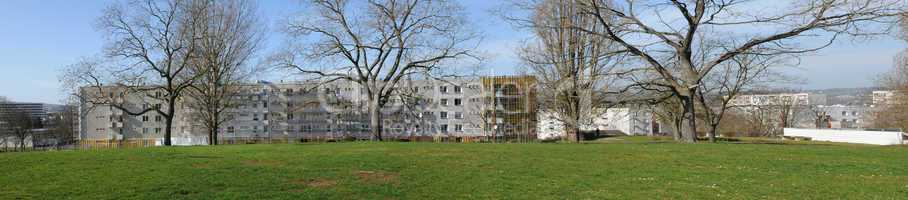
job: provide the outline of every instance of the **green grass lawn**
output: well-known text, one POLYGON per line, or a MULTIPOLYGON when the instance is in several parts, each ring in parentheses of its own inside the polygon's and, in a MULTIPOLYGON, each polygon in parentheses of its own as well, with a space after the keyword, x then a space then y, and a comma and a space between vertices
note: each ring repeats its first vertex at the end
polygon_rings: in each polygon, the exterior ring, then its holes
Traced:
POLYGON ((239 145, 52 152, 0 153, 0 199, 175 199, 327 199, 641 199, 908 199, 908 147, 887 147, 806 143, 784 144, 677 144, 666 140, 655 141, 644 138, 619 139, 592 144, 451 144, 429 143, 344 143, 265 145, 239 145))

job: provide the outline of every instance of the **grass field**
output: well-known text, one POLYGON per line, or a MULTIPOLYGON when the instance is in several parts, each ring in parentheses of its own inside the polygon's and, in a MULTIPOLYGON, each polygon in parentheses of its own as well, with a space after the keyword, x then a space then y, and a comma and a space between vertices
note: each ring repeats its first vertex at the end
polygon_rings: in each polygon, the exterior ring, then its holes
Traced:
POLYGON ((327 199, 641 199, 908 199, 908 147, 889 147, 819 144, 680 144, 638 138, 591 144, 450 144, 428 143, 343 143, 279 145, 239 145, 83 151, 0 153, 0 199, 59 199, 64 197, 79 199, 327 199))

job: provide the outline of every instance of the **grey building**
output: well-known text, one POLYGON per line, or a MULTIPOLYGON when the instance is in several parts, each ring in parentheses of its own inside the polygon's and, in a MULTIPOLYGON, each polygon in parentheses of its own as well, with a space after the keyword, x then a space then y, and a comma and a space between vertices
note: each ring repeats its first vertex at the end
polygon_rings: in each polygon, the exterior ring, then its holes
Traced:
POLYGON ((5 114, 15 112, 23 112, 32 117, 35 122, 39 122, 43 127, 48 118, 48 109, 51 105, 40 103, 24 103, 12 102, 10 103, 0 103, 0 114, 5 114))

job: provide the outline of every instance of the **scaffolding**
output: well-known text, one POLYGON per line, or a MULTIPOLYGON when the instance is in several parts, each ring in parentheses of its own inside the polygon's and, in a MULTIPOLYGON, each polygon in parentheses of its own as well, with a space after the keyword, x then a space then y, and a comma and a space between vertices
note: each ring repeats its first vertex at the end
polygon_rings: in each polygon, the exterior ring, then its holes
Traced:
POLYGON ((508 142, 514 141, 519 142, 528 142, 536 140, 537 109, 536 96, 536 92, 537 80, 531 76, 488 76, 482 78, 483 95, 485 100, 486 105, 482 113, 484 121, 482 128, 489 132, 494 142, 499 142, 503 141, 508 142))

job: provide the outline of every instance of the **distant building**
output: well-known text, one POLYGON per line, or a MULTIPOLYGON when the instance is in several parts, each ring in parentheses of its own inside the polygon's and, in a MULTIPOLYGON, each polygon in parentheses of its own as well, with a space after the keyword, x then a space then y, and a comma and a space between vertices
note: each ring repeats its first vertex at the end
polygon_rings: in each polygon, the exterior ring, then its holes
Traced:
POLYGON ((39 123, 38 128, 43 128, 45 123, 48 121, 49 109, 52 105, 40 103, 29 103, 9 102, 4 103, 0 103, 0 114, 6 114, 14 112, 23 112, 32 117, 34 121, 39 123))
POLYGON ((873 91, 872 96, 872 102, 874 106, 890 104, 895 95, 895 91, 882 90, 884 91, 873 91))
POLYGON ((733 106, 756 106, 779 105, 796 105, 800 106, 815 105, 821 105, 826 104, 826 96, 821 94, 799 93, 778 93, 774 94, 748 94, 735 96, 733 100, 729 103, 733 106))
POLYGON ((872 119, 871 112, 871 108, 864 106, 855 106, 833 105, 831 106, 819 106, 814 109, 821 115, 825 115, 826 122, 826 126, 816 127, 819 128, 848 129, 862 129, 867 127, 872 119))

